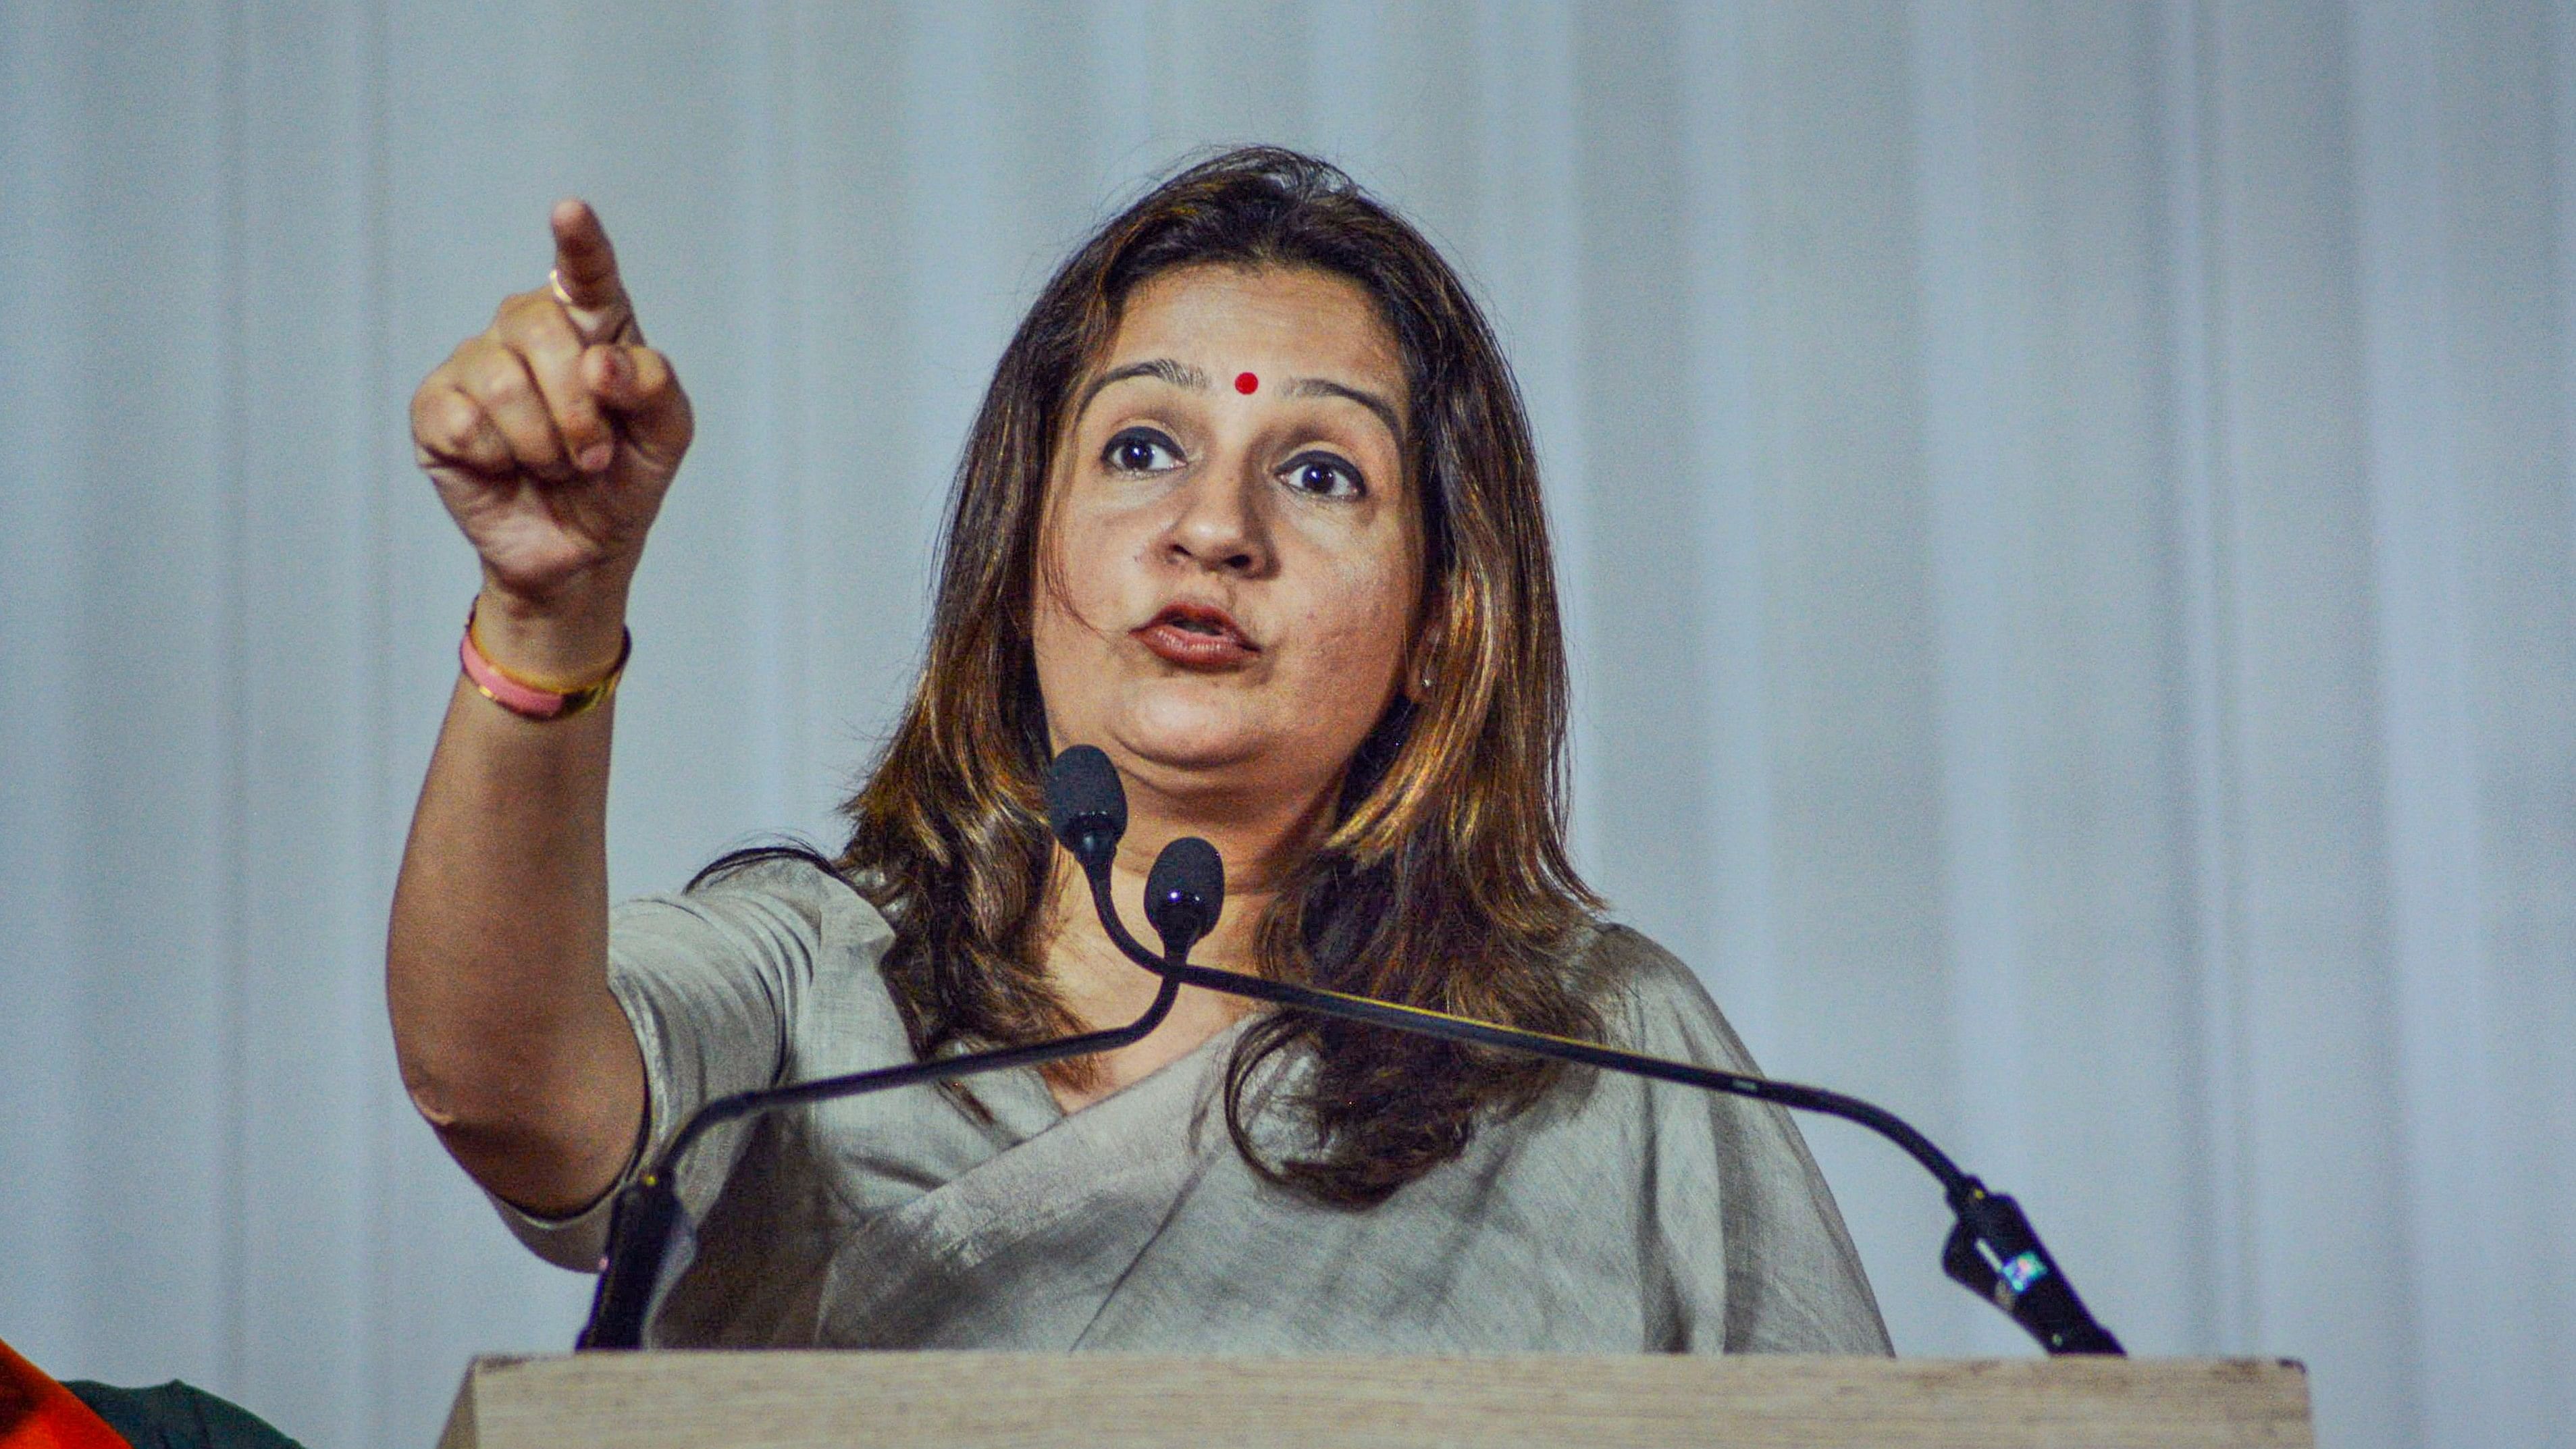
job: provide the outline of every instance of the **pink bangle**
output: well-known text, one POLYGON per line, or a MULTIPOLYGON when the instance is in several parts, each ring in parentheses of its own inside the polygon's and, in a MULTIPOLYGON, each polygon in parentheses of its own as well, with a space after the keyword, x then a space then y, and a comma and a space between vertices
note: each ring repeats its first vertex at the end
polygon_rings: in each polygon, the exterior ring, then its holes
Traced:
POLYGON ((563 719, 584 712, 613 696, 632 650, 631 631, 622 630, 620 654, 605 675, 590 683, 568 690, 554 690, 510 676, 483 654, 475 630, 475 609, 471 607, 459 648, 459 658, 465 676, 486 698, 517 715, 539 721, 563 719))

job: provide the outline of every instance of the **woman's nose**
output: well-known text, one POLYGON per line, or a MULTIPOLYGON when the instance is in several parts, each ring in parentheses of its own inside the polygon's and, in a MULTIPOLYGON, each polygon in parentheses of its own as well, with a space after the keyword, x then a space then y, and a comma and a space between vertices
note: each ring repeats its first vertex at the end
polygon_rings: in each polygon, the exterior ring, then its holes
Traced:
POLYGON ((1264 480, 1250 476, 1250 468, 1207 469, 1182 489, 1179 512, 1173 519, 1166 546, 1174 558, 1210 570, 1252 576, 1267 573, 1272 561, 1265 522, 1260 513, 1257 490, 1264 480))

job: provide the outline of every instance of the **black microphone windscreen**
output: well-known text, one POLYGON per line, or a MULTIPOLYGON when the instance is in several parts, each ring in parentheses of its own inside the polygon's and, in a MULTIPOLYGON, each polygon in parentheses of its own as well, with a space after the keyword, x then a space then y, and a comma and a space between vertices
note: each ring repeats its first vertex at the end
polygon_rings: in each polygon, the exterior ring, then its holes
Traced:
POLYGON ((1090 745, 1074 745, 1056 756, 1044 784, 1050 829, 1069 850, 1080 850, 1079 833, 1102 832, 1113 842, 1124 834, 1127 823, 1126 801, 1117 770, 1102 750, 1090 745))
POLYGON ((1214 928, 1221 912, 1224 893, 1224 868, 1217 850, 1204 839, 1184 836, 1171 842, 1159 855, 1149 873, 1146 892, 1146 913, 1155 930, 1169 942, 1180 938, 1194 942, 1214 928))

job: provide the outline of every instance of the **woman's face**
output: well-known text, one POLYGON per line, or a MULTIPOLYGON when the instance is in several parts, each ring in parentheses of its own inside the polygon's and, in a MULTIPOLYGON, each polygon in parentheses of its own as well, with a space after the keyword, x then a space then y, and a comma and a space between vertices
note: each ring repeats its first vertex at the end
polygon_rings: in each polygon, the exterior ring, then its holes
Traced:
POLYGON ((1032 603, 1036 664, 1055 746, 1098 744, 1141 784, 1171 797, 1260 817, 1319 803, 1405 679, 1421 584, 1420 520, 1400 429, 1409 412, 1400 351, 1371 298, 1355 282, 1307 268, 1197 266, 1163 273, 1133 290, 1104 361, 1080 381, 1049 472, 1045 554, 1032 603))

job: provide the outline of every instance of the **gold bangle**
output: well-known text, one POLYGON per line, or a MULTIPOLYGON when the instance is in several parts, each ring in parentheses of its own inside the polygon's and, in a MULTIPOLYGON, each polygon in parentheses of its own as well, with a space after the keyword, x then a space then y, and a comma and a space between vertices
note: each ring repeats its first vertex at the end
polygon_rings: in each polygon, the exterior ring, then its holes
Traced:
POLYGON ((548 721, 564 719, 593 708, 613 695, 632 651, 631 631, 621 629, 621 649, 607 673, 595 680, 566 690, 519 678, 492 662, 481 646, 476 627, 479 597, 469 613, 459 651, 460 663, 469 682, 488 699, 510 712, 533 720, 548 721))

